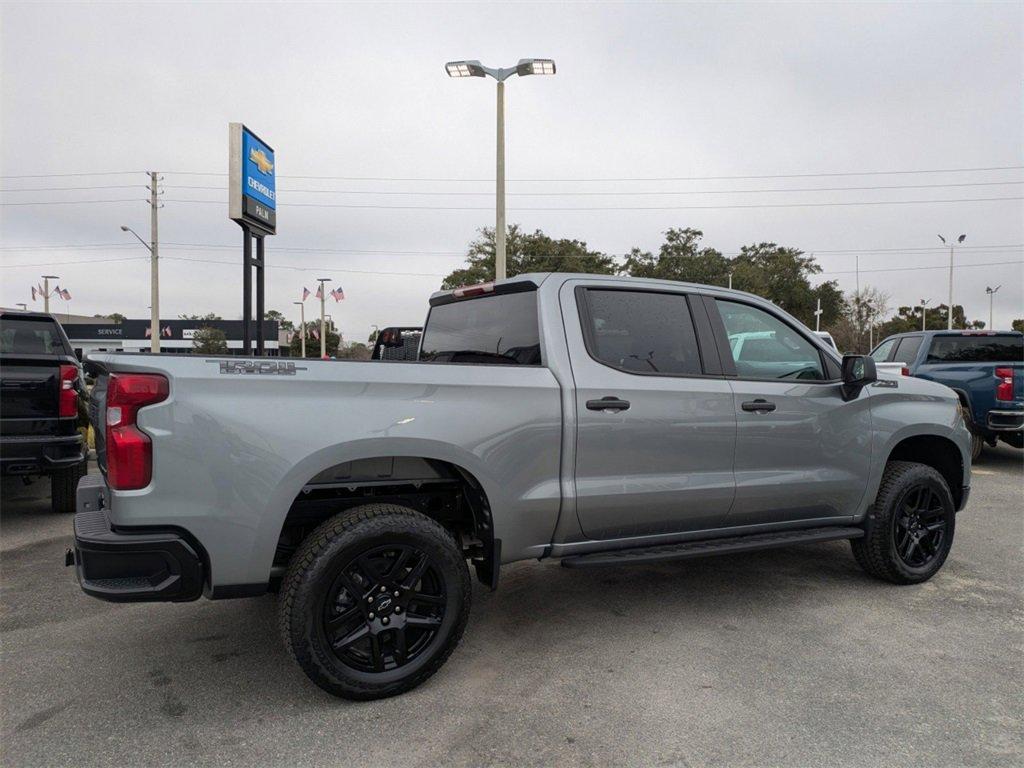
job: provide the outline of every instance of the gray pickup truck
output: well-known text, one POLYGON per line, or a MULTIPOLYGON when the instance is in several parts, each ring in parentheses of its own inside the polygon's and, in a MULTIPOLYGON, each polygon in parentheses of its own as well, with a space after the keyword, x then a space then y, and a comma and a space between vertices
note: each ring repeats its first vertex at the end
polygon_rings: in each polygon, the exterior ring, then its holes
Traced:
POLYGON ((247 597, 279 589, 280 631, 294 659, 317 685, 338 696, 368 700, 407 691, 433 674, 456 647, 467 621, 471 598, 470 563, 483 584, 496 589, 501 565, 524 559, 559 558, 566 567, 616 567, 848 538, 856 561, 871 575, 900 585, 924 582, 940 569, 952 546, 956 514, 968 502, 971 442, 955 393, 942 385, 914 378, 878 376, 870 356, 842 357, 779 307, 750 294, 676 282, 568 274, 536 274, 432 295, 417 361, 337 361, 94 354, 86 362, 97 381, 91 400, 102 476, 86 476, 79 485, 74 548, 67 555, 85 593, 111 601, 177 601, 247 597))

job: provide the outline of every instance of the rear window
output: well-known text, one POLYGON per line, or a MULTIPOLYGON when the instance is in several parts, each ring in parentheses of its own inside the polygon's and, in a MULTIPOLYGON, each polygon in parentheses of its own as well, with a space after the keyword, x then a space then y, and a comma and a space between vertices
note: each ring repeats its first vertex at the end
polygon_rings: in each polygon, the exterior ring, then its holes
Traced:
POLYGON ((0 353, 9 354, 66 354, 63 340, 54 321, 46 320, 11 319, 0 319, 0 353))
POLYGON ((995 335, 991 336, 935 336, 928 351, 927 362, 978 362, 983 363, 1006 362, 1024 362, 1024 336, 1004 335, 995 335))
POLYGON ((921 345, 923 340, 922 336, 914 336, 912 337, 905 337, 901 340, 897 349, 893 357, 895 361, 901 362, 907 364, 911 364, 915 362, 921 345))
POLYGON ((536 290, 487 295, 432 307, 425 327, 419 360, 426 362, 540 366, 542 362, 538 327, 536 290))

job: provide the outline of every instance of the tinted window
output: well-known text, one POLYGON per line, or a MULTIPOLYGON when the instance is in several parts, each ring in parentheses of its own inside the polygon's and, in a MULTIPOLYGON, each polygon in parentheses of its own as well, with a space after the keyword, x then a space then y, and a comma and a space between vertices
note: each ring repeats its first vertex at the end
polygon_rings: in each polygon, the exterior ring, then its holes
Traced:
POLYGON ((890 353, 899 339, 893 339, 888 339, 880 344, 870 355, 876 362, 887 362, 890 353))
POLYGON ((994 335, 992 336, 934 336, 928 351, 927 362, 1021 362, 1024 358, 1024 336, 994 335))
POLYGON ((432 307, 424 331, 420 361, 446 363, 541 365, 541 358, 537 316, 536 290, 516 293, 488 295, 432 307))
POLYGON ((910 364, 915 361, 923 340, 922 336, 914 336, 912 337, 905 337, 901 340, 893 357, 894 361, 910 364))
POLYGON ((724 300, 715 300, 727 332, 738 375, 743 378, 824 380, 821 357, 816 347, 795 329, 769 313, 748 305, 724 300))
POLYGON ((586 291, 589 319, 583 319, 587 325, 588 349, 595 358, 608 365, 633 373, 698 374, 702 372, 695 332, 685 295, 654 292, 592 289, 586 291))
POLYGON ((63 342, 53 321, 45 320, 0 319, 0 352, 11 354, 61 354, 65 352, 63 342))

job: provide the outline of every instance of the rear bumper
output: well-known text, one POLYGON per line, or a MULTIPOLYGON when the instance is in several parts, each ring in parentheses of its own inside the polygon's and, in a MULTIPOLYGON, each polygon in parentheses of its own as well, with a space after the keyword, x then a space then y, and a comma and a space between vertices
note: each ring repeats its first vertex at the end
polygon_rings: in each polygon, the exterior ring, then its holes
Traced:
POLYGON ((113 530, 104 508, 104 500, 109 494, 101 476, 90 475, 82 478, 77 489, 77 512, 74 519, 74 549, 67 552, 66 565, 74 565, 81 588, 85 593, 97 598, 114 602, 190 601, 201 596, 203 585, 203 564, 194 547, 179 534, 173 531, 142 530, 130 532, 113 530))
POLYGON ((1024 430, 1024 410, 990 410, 987 415, 988 429, 994 431, 1019 431, 1024 430))
POLYGON ((80 433, 71 435, 42 437, 38 436, 10 436, 0 439, 0 473, 7 475, 46 474, 81 463, 85 458, 83 438, 80 433))

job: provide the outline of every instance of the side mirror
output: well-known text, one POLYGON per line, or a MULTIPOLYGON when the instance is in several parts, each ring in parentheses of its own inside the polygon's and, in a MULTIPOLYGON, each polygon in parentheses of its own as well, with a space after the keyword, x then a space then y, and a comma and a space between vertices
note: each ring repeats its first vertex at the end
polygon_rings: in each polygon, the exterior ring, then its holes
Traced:
POLYGON ((862 387, 877 381, 877 371, 874 359, 867 355, 847 355, 843 357, 842 368, 843 396, 845 400, 851 399, 857 395, 862 387))

